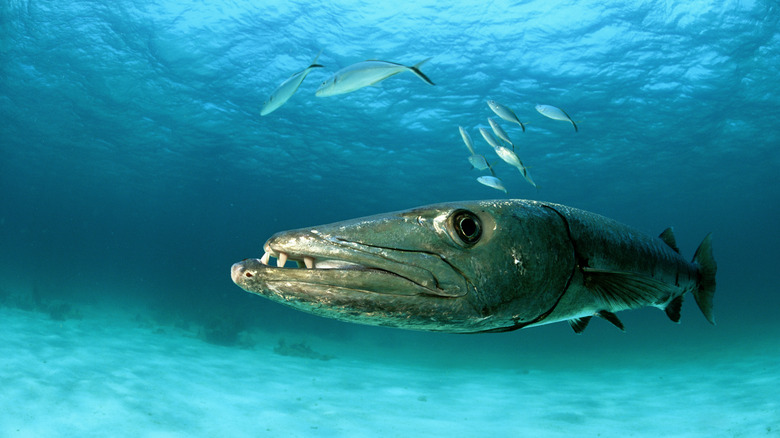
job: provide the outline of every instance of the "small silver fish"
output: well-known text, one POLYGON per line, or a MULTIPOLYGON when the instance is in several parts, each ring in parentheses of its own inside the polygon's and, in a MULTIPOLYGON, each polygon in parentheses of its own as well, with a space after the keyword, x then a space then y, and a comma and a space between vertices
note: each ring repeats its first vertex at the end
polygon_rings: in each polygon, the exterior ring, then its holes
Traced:
POLYGON ((539 113, 545 116, 554 120, 565 121, 571 122, 576 132, 578 132, 578 128, 576 124, 567 113, 563 110, 557 107, 549 105, 543 105, 539 104, 534 107, 539 113))
POLYGON ((461 126, 459 126, 459 128, 460 134, 466 146, 472 155, 476 154, 475 153, 472 140, 470 136, 466 130, 461 126))
POLYGON ((500 179, 494 176, 481 176, 477 178, 478 182, 484 185, 507 193, 507 191, 500 179))
POLYGON ((491 127, 493 131, 496 135, 498 137, 505 142, 511 145, 514 150, 514 144, 510 139, 508 135, 495 120, 489 117, 488 120, 491 127))
POLYGON ((497 148, 502 146, 498 143, 498 142, 486 128, 480 127, 479 130, 482 136, 488 144, 494 148, 497 148))
POLYGON ((407 66, 391 62, 375 60, 369 60, 353 64, 338 71, 331 77, 322 83, 318 90, 315 93, 317 97, 327 97, 351 92, 370 85, 373 85, 401 72, 410 71, 427 83, 431 85, 435 85, 428 77, 419 70, 419 67, 430 59, 429 58, 411 66, 407 66))
POLYGON ((481 171, 482 170, 490 169, 490 166, 487 162, 484 156, 479 154, 473 154, 467 158, 472 166, 476 169, 481 171))
POLYGON ((273 91, 261 110, 260 115, 264 116, 276 110, 289 100, 299 87, 310 71, 315 68, 322 68, 323 66, 316 63, 321 53, 321 51, 311 64, 304 70, 296 73, 291 76, 281 84, 273 91))
POLYGON ((497 115, 504 120, 512 123, 516 123, 521 126, 523 132, 525 132, 525 126, 511 109, 499 103, 494 100, 488 100, 487 103, 491 110, 497 115))
POLYGON ((499 146, 494 148, 497 155, 505 162, 517 168, 526 180, 529 183, 536 188, 537 186, 529 174, 527 169, 519 158, 514 152, 507 148, 502 146, 499 146))
POLYGON ((533 186, 533 187, 538 189, 537 185, 531 177, 529 172, 528 171, 527 167, 523 167, 521 171, 522 174, 526 181, 533 186))

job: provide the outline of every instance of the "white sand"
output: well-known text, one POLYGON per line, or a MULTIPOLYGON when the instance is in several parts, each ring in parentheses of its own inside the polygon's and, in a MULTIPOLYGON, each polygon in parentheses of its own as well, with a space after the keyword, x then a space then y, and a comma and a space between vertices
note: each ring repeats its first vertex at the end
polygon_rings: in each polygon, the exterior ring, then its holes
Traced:
MULTIPOLYGON (((140 327, 130 319, 89 316, 76 320, 54 321, 44 314, 0 307, 0 437, 99 436, 307 437, 312 436, 355 437, 487 436, 568 437, 755 437, 780 436, 780 354, 776 340, 767 340, 768 350, 734 345, 735 352, 704 358, 689 357, 685 361, 614 366, 596 361, 545 366, 543 362, 521 367, 459 366, 457 355, 434 364, 382 360, 393 355, 392 347, 378 347, 375 355, 359 347, 361 354, 350 355, 350 340, 339 346, 332 341, 312 339, 311 347, 324 353, 337 352, 335 360, 325 361, 279 355, 272 351, 279 337, 270 335, 251 350, 211 345, 186 332, 170 328, 140 327)), ((469 357, 468 346, 460 354, 469 357)))

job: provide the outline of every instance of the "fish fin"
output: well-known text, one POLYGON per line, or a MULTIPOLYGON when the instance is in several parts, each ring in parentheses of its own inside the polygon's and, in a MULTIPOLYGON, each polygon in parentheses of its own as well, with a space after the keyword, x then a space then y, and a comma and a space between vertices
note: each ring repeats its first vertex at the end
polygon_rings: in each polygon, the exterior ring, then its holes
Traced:
POLYGON ((406 67, 410 70, 424 81, 429 84, 431 85, 435 85, 419 68, 425 63, 431 59, 432 58, 428 58, 410 67, 406 67))
POLYGON ((693 293, 696 302, 707 320, 714 325, 713 306, 713 300, 716 284, 715 276, 717 270, 717 266, 712 251, 711 232, 703 240, 696 251, 692 262, 698 265, 700 278, 697 286, 693 293))
POLYGON ((318 64, 311 64, 308 68, 308 69, 317 68, 324 68, 324 65, 318 64))
POLYGON ((581 334, 585 329, 593 316, 587 316, 585 317, 576 318, 568 320, 568 322, 576 334, 581 334))
POLYGON ((566 111, 560 108, 558 108, 569 120, 572 124, 575 130, 575 132, 578 132, 578 127, 574 120, 570 117, 566 111))
POLYGON ((677 245, 675 236, 674 235, 672 227, 669 227, 662 232, 659 236, 660 239, 676 252, 680 253, 679 249, 677 245))
POLYGON ((624 326, 617 316, 613 313, 605 310, 603 310, 596 313, 596 315, 609 322, 619 329, 625 332, 624 326))
POLYGON ((681 310, 683 301, 683 297, 684 296, 680 295, 667 304, 664 310, 667 316, 675 323, 679 323, 681 315, 681 310))
POLYGON ((659 296, 670 296, 674 291, 673 286, 649 276, 634 273, 595 269, 583 268, 585 286, 600 298, 607 308, 617 309, 638 308, 657 301, 659 296))
POLYGON ((523 123, 519 121, 519 118, 518 121, 522 129, 522 132, 525 133, 526 129, 524 124, 523 123))
MULTIPOLYGON (((568 322, 576 334, 581 334, 588 325, 593 316, 586 316, 568 320, 568 322)), ((602 311, 596 312, 595 315, 609 322, 622 331, 625 331, 624 325, 614 313, 603 310, 602 311)))
POLYGON ((420 67, 431 59, 433 58, 431 57, 425 59, 424 60, 419 62, 413 66, 411 67, 419 69, 420 67))

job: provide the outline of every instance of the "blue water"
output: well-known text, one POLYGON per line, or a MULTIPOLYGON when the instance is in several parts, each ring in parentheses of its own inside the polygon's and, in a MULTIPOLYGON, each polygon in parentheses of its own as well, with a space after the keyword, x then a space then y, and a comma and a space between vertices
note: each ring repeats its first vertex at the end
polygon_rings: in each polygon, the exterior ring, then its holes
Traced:
MULTIPOLYGON (((409 345, 437 343, 462 346, 465 363, 482 354, 510 362, 543 348, 555 355, 606 348, 612 357, 641 356, 644 350, 677 343, 724 351, 777 332, 780 190, 776 175, 780 160, 780 9, 775 1, 652 1, 638 2, 570 1, 486 2, 395 1, 382 6, 365 1, 301 2, 217 2, 100 0, 57 2, 2 0, 0 10, 0 304, 70 320, 87 314, 89 306, 146 315, 157 324, 189 327, 207 342, 233 346, 242 330, 284 331, 343 339, 365 335, 409 345), (704 235, 713 231, 715 255, 719 265, 715 310, 718 326, 710 327, 690 299, 683 308, 682 325, 673 325, 655 308, 623 313, 625 335, 599 320, 577 337, 563 324, 500 335, 456 336, 406 332, 352 325, 309 316, 246 293, 230 282, 229 268, 233 262, 262 255, 262 242, 278 231, 439 202, 509 196, 556 202, 600 213, 654 235, 673 225, 681 251, 689 258, 704 235), (339 69, 368 58, 411 65, 431 57, 421 69, 437 85, 429 86, 408 72, 352 93, 322 99, 313 95, 320 82, 339 69), (509 105, 527 125, 527 133, 503 122, 540 189, 535 189, 492 153, 477 131, 491 115, 487 98, 509 105), (508 195, 477 183, 457 126, 465 126, 507 187, 508 195), (325 68, 313 70, 286 106, 263 118, 258 113, 269 95, 288 76, 308 66, 318 52, 325 68), (563 107, 580 127, 545 118, 533 109, 537 103, 563 107), (227 333, 205 336, 203 329, 225 323, 227 333)), ((430 361, 430 352, 422 348, 407 353, 430 361)))

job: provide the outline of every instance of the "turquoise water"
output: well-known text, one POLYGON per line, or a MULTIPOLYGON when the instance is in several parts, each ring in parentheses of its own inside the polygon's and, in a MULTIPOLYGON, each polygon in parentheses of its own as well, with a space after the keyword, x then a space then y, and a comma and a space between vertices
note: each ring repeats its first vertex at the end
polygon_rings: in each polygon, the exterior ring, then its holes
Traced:
MULTIPOLYGON (((638 384, 650 363, 685 376, 705 373, 720 383, 674 393, 682 435, 777 436, 779 407, 769 388, 778 387, 780 370, 767 368, 780 354, 770 340, 778 331, 775 313, 780 306, 774 276, 778 262, 780 189, 775 176, 780 160, 780 131, 777 126, 780 77, 780 9, 772 1, 620 2, 463 2, 401 1, 382 6, 369 2, 273 2, 79 1, 60 3, 5 0, 0 5, 0 295, 9 357, 4 366, 32 370, 3 379, 20 391, 9 403, 34 405, 25 421, 3 429, 6 435, 95 434, 128 412, 144 412, 131 402, 73 430, 77 409, 59 408, 55 418, 45 415, 52 397, 24 389, 35 380, 69 391, 93 362, 95 375, 145 354, 124 354, 118 362, 89 361, 90 356, 116 353, 106 339, 131 329, 158 333, 160 345, 185 345, 204 356, 245 361, 293 360, 274 350, 281 338, 301 343, 333 360, 294 356, 299 374, 274 380, 277 395, 287 386, 302 391, 301 376, 323 372, 345 376, 317 384, 322 393, 348 395, 330 399, 334 427, 313 429, 302 418, 323 414, 311 403, 305 413, 279 408, 265 419, 279 427, 261 427, 246 418, 246 405, 221 401, 220 424, 236 424, 235 436, 282 435, 364 436, 380 424, 418 415, 420 398, 431 412, 419 425, 420 435, 436 436, 436 430, 457 431, 464 417, 445 414, 448 379, 434 377, 444 364, 467 396, 479 393, 480 373, 490 373, 495 389, 517 374, 535 376, 535 415, 522 422, 510 405, 503 414, 492 402, 473 407, 466 436, 488 435, 490 423, 503 433, 555 430, 549 436, 570 436, 580 430, 603 430, 602 436, 657 436, 670 430, 631 427, 636 412, 671 413, 658 400, 636 396, 630 405, 603 401, 604 370, 620 369, 623 394, 658 395, 660 386, 638 384), (346 324, 300 313, 244 292, 230 281, 231 263, 262 255, 262 244, 274 232, 439 202, 506 197, 527 198, 566 204, 608 216, 654 235, 673 225, 682 254, 690 258, 703 236, 712 231, 719 269, 713 328, 688 298, 678 326, 654 308, 621 313, 627 334, 597 320, 579 337, 560 324, 495 335, 461 336, 408 332, 346 324), (370 58, 412 65, 431 57, 421 68, 435 87, 406 72, 352 93, 322 98, 313 95, 321 82, 341 68, 370 58), (510 106, 526 124, 526 130, 501 122, 539 187, 535 190, 511 166, 501 163, 480 136, 477 127, 488 127, 488 98, 510 106), (374 401, 389 417, 359 414, 372 390, 360 388, 361 402, 348 398, 354 368, 372 368, 379 360, 384 371, 436 383, 404 393, 378 390, 374 401), (464 126, 505 184, 508 194, 478 184, 457 128, 464 126), (277 85, 310 64, 321 50, 320 62, 285 106, 262 118, 259 110, 277 85), (588 410, 560 412, 555 403, 576 380, 578 401, 599 401, 588 410), (533 109, 537 103, 564 108, 580 127, 546 118, 533 109), (78 369, 45 353, 82 358, 78 369), (544 389, 554 387, 558 397, 544 401, 544 389), (716 406, 713 397, 740 403, 716 406), (69 347, 85 343, 96 347, 84 350, 69 347)), ((193 371, 186 382, 162 378, 156 390, 130 384, 114 392, 74 386, 84 400, 143 400, 171 385, 189 385, 191 417, 208 418, 208 375, 193 371)), ((140 424, 127 435, 215 435, 167 417, 140 424)), ((161 347, 155 353, 170 371, 188 360, 161 347)), ((408 436, 409 430, 399 426, 385 435, 408 436)), ((218 385, 240 385, 226 374, 218 385)), ((508 401, 518 394, 494 391, 508 401)))

